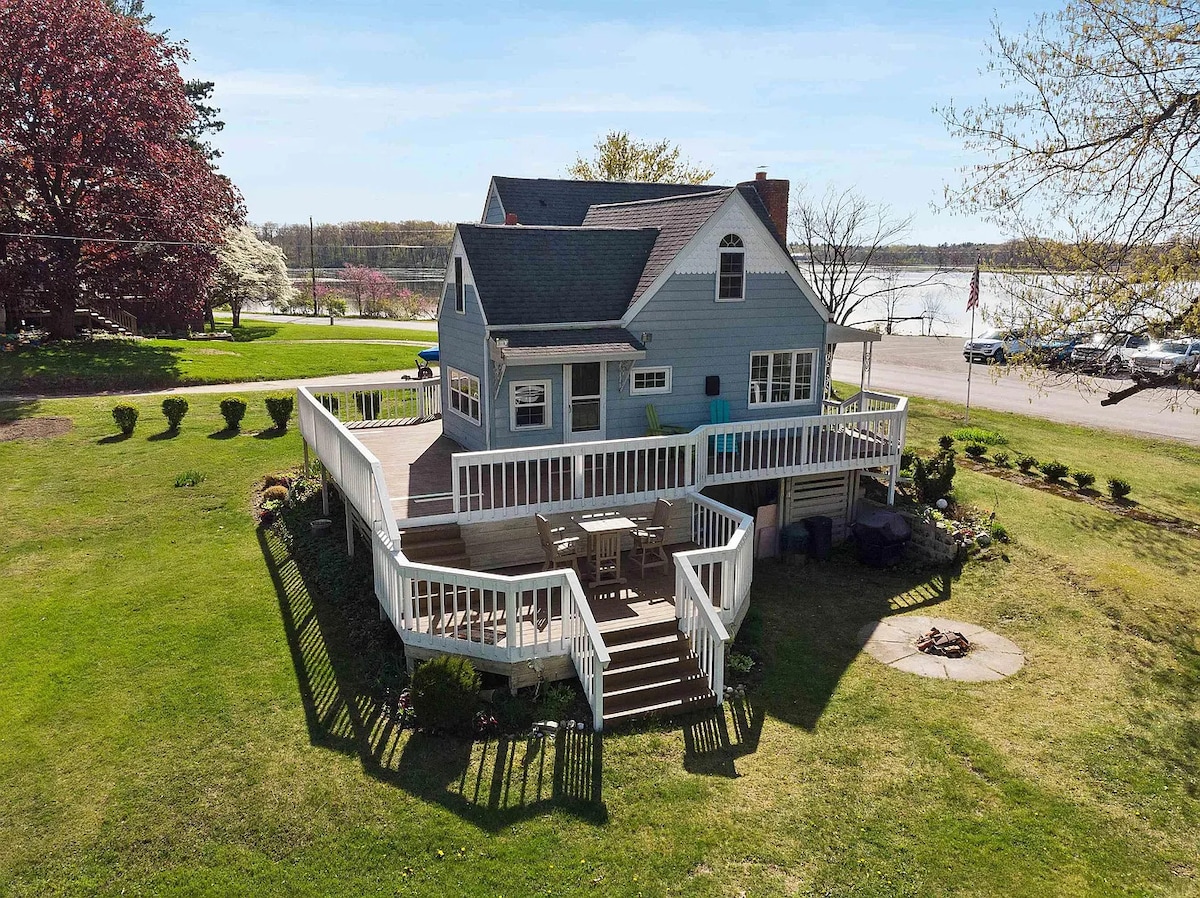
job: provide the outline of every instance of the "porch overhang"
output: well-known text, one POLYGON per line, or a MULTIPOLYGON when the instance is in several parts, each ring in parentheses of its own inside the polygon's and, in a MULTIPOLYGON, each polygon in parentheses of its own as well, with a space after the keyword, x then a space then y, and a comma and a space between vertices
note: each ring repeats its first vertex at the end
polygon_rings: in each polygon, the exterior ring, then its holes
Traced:
POLYGON ((493 333, 488 345, 492 362, 500 367, 604 361, 631 362, 646 358, 645 345, 625 329, 617 327, 576 329, 552 329, 532 331, 505 331, 493 333))
POLYGON ((856 343, 871 343, 881 340, 882 335, 877 332, 831 323, 827 324, 827 344, 856 343))

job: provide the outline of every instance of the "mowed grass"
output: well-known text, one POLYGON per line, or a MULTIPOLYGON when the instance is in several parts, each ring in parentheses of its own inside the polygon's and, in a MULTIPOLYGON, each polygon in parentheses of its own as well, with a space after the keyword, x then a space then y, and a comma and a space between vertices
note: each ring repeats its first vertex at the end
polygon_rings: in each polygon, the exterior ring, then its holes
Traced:
POLYGON ((240 328, 231 328, 232 318, 218 315, 216 321, 218 329, 230 331, 236 341, 242 342, 254 340, 289 341, 368 340, 399 341, 412 341, 430 344, 437 342, 436 331, 351 324, 336 318, 337 324, 330 326, 327 319, 316 318, 313 323, 297 323, 256 319, 243 319, 240 328))
POLYGON ((258 381, 413 368, 421 346, 387 345, 360 341, 332 343, 324 341, 286 342, 276 339, 253 337, 253 328, 239 341, 194 341, 163 339, 82 341, 21 348, 16 351, 0 353, 0 392, 11 394, 94 393, 162 389, 179 386, 258 381))
POLYGON ((369 600, 369 558, 345 559, 337 502, 333 536, 297 538, 290 546, 258 531, 249 515, 253 483, 264 474, 299 463, 299 437, 254 432, 269 425, 255 395, 243 435, 228 439, 213 401, 195 401, 178 437, 161 440, 157 402, 137 399, 143 422, 129 440, 101 443, 114 432, 106 400, 44 401, 9 414, 70 415, 76 429, 53 440, 0 443, 0 583, 0 892, 16 895, 562 895, 1090 895, 1195 893, 1200 872, 1198 771, 1200 651, 1197 543, 1087 506, 965 471, 958 482, 962 498, 985 505, 996 499, 1016 542, 991 559, 956 572, 871 571, 843 551, 823 565, 758 564, 753 597, 766 678, 747 702, 716 716, 546 745, 515 738, 466 743, 394 732, 380 712, 397 653, 369 600), (1021 674, 996 684, 954 684, 904 675, 859 654, 854 635, 865 621, 910 611, 975 621, 1015 640, 1029 655, 1021 674), (191 469, 208 475, 196 488, 174 488, 175 475, 191 469))

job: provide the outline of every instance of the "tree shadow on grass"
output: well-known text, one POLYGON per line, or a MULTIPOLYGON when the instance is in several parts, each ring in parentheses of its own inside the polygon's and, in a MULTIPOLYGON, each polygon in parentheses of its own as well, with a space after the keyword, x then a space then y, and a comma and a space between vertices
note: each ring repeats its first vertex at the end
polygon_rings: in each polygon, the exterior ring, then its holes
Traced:
POLYGON ((178 429, 168 429, 152 435, 146 438, 150 442, 155 442, 171 440, 177 438, 182 431, 178 429))
POLYGON ((503 735, 471 740, 434 736, 402 729, 395 715, 397 694, 404 675, 403 646, 391 623, 379 620, 369 548, 358 541, 355 559, 347 558, 342 502, 331 502, 332 527, 324 534, 312 534, 307 522, 321 516, 319 495, 310 496, 296 508, 286 509, 273 527, 258 529, 259 544, 276 591, 312 744, 357 756, 367 774, 445 808, 491 833, 554 808, 565 810, 583 820, 602 825, 608 818, 602 796, 603 740, 596 734, 571 732, 544 739, 503 735))
POLYGON ((220 430, 207 435, 207 439, 221 441, 233 439, 240 435, 240 430, 224 428, 220 430))
POLYGON ((289 430, 273 427, 258 432, 254 434, 254 439, 267 440, 276 439, 287 435, 289 430))
POLYGON ((30 400, 7 400, 0 403, 0 424, 8 424, 21 419, 35 416, 41 408, 40 400, 32 399, 30 400))
POLYGON ((4 380, 16 390, 43 393, 91 393, 165 388, 178 385, 181 377, 179 348, 146 341, 82 339, 49 343, 36 347, 24 347, 13 353, 5 353, 0 365, 4 380))
POLYGON ((241 323, 237 328, 228 328, 233 338, 233 342, 238 343, 252 342, 273 337, 280 329, 280 325, 256 322, 252 324, 241 323))
POLYGON ((117 433, 108 435, 96 440, 97 445, 108 445, 122 443, 132 438, 133 433, 127 434, 119 432, 117 433))
POLYGON ((858 634, 865 625, 898 614, 929 608, 950 600, 956 570, 907 567, 879 570, 858 564, 848 546, 835 551, 830 561, 795 567, 782 564, 761 564, 756 568, 753 600, 763 619, 766 680, 761 694, 765 711, 773 717, 813 731, 843 676, 862 650, 858 634))

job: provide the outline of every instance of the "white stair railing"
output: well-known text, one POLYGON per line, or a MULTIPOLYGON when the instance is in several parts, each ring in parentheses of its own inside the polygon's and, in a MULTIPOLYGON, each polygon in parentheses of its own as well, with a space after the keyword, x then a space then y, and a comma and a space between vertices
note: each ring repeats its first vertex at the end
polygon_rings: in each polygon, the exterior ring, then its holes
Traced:
POLYGON ((377 422, 418 422, 434 420, 441 414, 441 399, 440 380, 427 379, 363 385, 313 388, 311 392, 315 399, 338 420, 350 428, 377 422))
POLYGON ((716 613, 710 597, 699 580, 693 567, 685 560, 675 555, 676 579, 676 615, 679 629, 686 637, 699 666, 719 704, 723 702, 724 689, 725 648, 730 639, 729 632, 716 613))

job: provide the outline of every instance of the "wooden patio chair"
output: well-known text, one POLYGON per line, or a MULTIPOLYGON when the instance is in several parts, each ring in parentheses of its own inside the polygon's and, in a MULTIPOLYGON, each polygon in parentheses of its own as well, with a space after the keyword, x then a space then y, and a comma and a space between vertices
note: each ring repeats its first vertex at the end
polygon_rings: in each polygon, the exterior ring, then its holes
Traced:
POLYGON ((562 528, 553 528, 547 518, 541 514, 535 514, 539 538, 545 557, 544 571, 558 568, 568 564, 579 573, 578 559, 583 557, 583 540, 578 537, 565 537, 562 528))
POLYGON ((646 404, 646 413, 648 425, 648 436, 659 436, 666 435, 681 434, 689 432, 688 428, 676 425, 661 424, 656 407, 652 404, 646 404))
POLYGON ((664 567, 669 563, 665 552, 666 532, 672 509, 672 503, 660 498, 656 503, 649 523, 632 531, 634 549, 630 560, 638 564, 644 578, 647 568, 664 567))
POLYGON ((625 583, 625 579, 621 575, 621 533, 617 531, 592 535, 590 559, 592 571, 592 578, 589 585, 593 588, 604 585, 625 583))

